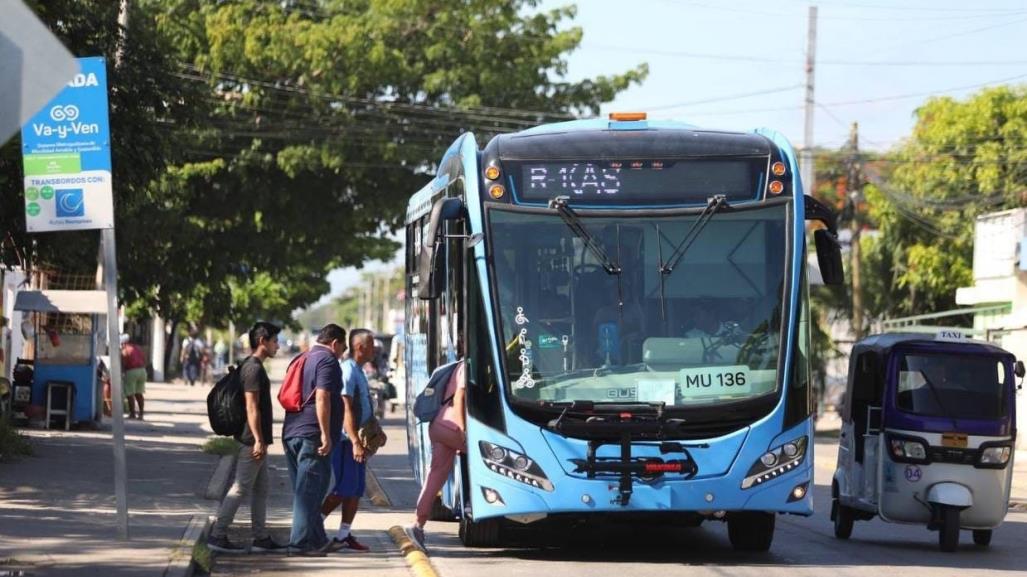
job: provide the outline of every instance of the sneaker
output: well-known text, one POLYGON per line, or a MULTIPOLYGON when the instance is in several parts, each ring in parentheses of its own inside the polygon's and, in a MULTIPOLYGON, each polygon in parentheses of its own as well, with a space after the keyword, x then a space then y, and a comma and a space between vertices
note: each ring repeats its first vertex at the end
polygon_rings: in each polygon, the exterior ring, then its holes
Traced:
MULTIPOLYGON (((346 548, 357 551, 368 551, 371 549, 369 547, 359 542, 352 533, 342 541, 342 548, 346 548)), ((333 538, 333 542, 335 541, 333 538)))
POLYGON ((252 552, 256 552, 260 553, 265 552, 277 552, 287 548, 287 546, 276 542, 269 536, 258 540, 257 539, 253 540, 250 550, 252 552))
POLYGON ((298 557, 325 557, 326 554, 323 548, 315 549, 301 549, 297 547, 289 546, 288 549, 288 555, 298 557))
POLYGON ((412 541, 415 546, 423 552, 426 552, 424 529, 416 524, 412 524, 404 527, 403 529, 408 538, 412 541))
POLYGON ((216 537, 212 536, 207 541, 207 548, 222 553, 236 554, 245 553, 246 549, 242 546, 233 543, 225 536, 216 537))
POLYGON ((331 553, 336 552, 344 548, 347 548, 347 542, 344 540, 340 540, 336 538, 333 538, 321 549, 327 553, 331 553))

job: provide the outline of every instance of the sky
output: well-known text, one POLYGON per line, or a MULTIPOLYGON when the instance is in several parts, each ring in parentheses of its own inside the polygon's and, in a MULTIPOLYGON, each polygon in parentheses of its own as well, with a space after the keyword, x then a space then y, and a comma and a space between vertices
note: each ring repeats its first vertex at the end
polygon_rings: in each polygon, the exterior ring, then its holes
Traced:
MULTIPOLYGON (((602 110, 603 116, 611 111, 647 111, 650 118, 680 120, 708 128, 732 129, 775 128, 799 148, 804 143, 805 66, 809 5, 818 7, 815 77, 814 145, 837 148, 847 140, 852 122, 858 122, 861 148, 883 151, 894 147, 911 133, 916 108, 932 95, 964 98, 988 85, 1027 84, 1027 0, 976 0, 967 3, 950 0, 825 0, 815 3, 797 0, 578 0, 576 17, 562 27, 581 26, 584 35, 580 48, 568 56, 568 81, 619 73, 645 62, 651 70, 645 82, 624 92, 602 110)), ((339 268, 328 276, 334 296, 358 281, 360 271, 339 268)), ((568 0, 541 0, 540 9, 547 10, 571 4, 568 0)), ((383 263, 370 263, 366 271, 386 268, 383 263)))

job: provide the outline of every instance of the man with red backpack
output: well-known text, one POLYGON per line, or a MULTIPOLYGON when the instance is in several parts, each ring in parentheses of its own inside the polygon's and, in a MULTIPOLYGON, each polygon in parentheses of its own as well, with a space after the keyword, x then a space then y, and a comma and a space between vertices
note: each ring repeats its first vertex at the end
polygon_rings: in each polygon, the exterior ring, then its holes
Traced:
POLYGON ((303 359, 299 410, 286 412, 282 434, 290 478, 294 492, 292 529, 290 539, 290 554, 305 556, 324 556, 328 541, 320 511, 321 501, 328 489, 332 474, 330 457, 333 447, 341 441, 343 415, 342 390, 342 374, 339 359, 346 350, 346 330, 335 324, 328 324, 320 332, 315 343, 303 359))

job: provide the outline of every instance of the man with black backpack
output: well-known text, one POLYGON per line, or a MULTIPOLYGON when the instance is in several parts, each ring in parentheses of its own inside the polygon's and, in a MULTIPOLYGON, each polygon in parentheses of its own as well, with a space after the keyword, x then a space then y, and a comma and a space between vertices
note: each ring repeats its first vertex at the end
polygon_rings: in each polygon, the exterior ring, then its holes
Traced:
POLYGON ((250 552, 262 552, 280 550, 286 548, 272 539, 266 528, 266 513, 269 488, 269 475, 267 461, 268 446, 272 443, 272 414, 270 381, 263 364, 265 360, 276 355, 279 347, 278 336, 281 329, 273 324, 261 321, 254 324, 248 335, 253 354, 242 362, 237 370, 245 400, 246 422, 235 438, 241 445, 236 465, 235 480, 222 503, 208 541, 208 547, 216 551, 230 553, 240 553, 246 550, 243 546, 232 543, 227 537, 227 530, 242 502, 249 498, 253 539, 250 552))

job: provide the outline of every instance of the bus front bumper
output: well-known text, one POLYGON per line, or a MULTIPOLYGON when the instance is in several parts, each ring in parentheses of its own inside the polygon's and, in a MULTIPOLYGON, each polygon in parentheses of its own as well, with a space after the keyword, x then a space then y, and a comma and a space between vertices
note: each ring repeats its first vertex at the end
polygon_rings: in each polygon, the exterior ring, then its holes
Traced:
POLYGON ((763 485, 743 490, 740 486, 741 480, 732 475, 701 479, 677 480, 666 477, 648 482, 635 479, 627 506, 619 503, 619 482, 613 478, 591 479, 563 476, 553 480, 553 492, 547 492, 492 473, 477 477, 483 481, 471 489, 482 501, 477 501, 474 512, 476 518, 503 516, 569 513, 666 512, 680 511, 712 515, 716 512, 746 510, 795 514, 807 516, 812 514, 813 465, 811 459, 806 459, 799 467, 763 485))

